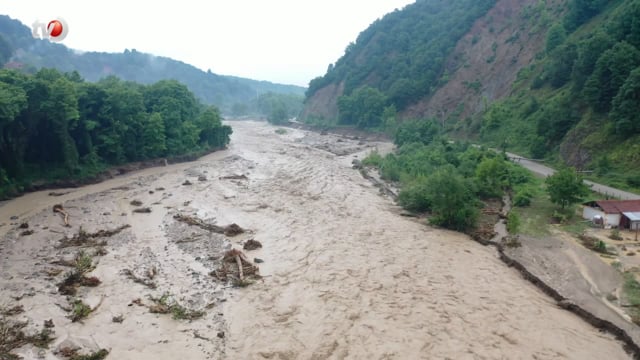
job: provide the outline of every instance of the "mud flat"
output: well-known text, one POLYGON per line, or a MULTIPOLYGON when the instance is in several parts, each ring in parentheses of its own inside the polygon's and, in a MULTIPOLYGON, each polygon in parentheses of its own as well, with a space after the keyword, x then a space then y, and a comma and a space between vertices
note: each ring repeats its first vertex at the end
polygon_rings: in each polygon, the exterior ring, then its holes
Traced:
POLYGON ((495 250, 476 243, 463 234, 430 228, 417 221, 400 216, 392 202, 379 195, 379 190, 350 167, 352 161, 376 147, 383 152, 392 148, 387 142, 364 142, 340 135, 323 135, 287 128, 285 134, 275 134, 275 127, 256 122, 233 122, 234 133, 228 150, 209 155, 197 161, 136 172, 103 183, 75 189, 57 198, 43 192, 29 194, 0 206, 0 296, 5 306, 22 305, 25 312, 3 318, 16 321, 29 320, 28 331, 40 331, 45 320, 52 319, 55 339, 46 351, 27 345, 13 351, 27 358, 61 359, 60 349, 74 346, 86 353, 106 348, 113 359, 385 359, 450 358, 629 359, 620 342, 567 311, 500 261, 495 250), (245 252, 250 261, 258 260, 262 279, 244 288, 229 288, 230 284, 211 276, 229 247, 240 248, 249 238, 261 242, 262 248, 245 252), (62 295, 58 285, 70 269, 51 262, 75 259, 80 249, 91 255, 94 269, 85 273, 102 281, 96 287, 78 286, 76 295, 62 295), (59 247, 62 239, 76 236, 81 225, 88 234, 130 225, 111 237, 99 238, 96 246, 59 247), (220 226, 236 223, 248 231, 233 237, 175 220, 178 213, 220 226), (93 311, 80 321, 73 322, 67 309, 75 299, 82 299, 93 311), (150 312, 152 306, 162 302, 168 306, 178 304, 182 313, 199 315, 175 320, 170 314, 150 312), (70 228, 65 227, 60 214, 51 212, 54 204, 62 204, 70 216, 70 228), (35 233, 25 236, 19 227, 25 221, 35 233), (149 207, 151 213, 133 213, 139 207, 149 207), (56 276, 51 269, 63 269, 56 276))

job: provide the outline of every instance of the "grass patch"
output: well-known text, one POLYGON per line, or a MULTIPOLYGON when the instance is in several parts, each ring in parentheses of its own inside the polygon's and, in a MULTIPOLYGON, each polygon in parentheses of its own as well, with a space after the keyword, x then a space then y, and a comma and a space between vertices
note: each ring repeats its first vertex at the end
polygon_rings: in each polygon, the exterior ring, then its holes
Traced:
POLYGON ((205 315, 205 311, 199 311, 187 309, 187 308, 174 301, 171 301, 171 294, 165 293, 159 298, 150 297, 150 300, 155 303, 149 307, 150 313, 171 314, 174 320, 194 320, 200 318, 205 315))
POLYGON ((105 349, 101 349, 97 351, 93 352, 89 354, 80 354, 79 349, 75 348, 65 347, 60 350, 60 355, 65 358, 71 360, 102 360, 106 358, 109 353, 109 351, 105 349))
POLYGON ((524 235, 535 236, 545 236, 550 235, 549 224, 554 212, 557 208, 548 198, 547 194, 537 190, 531 199, 530 205, 526 207, 516 207, 512 210, 520 219, 519 233, 524 235))
POLYGON ((69 317, 72 321, 72 322, 76 322, 85 318, 93 311, 90 306, 86 304, 81 300, 75 300, 70 314, 69 317))
POLYGON ((536 237, 551 235, 550 227, 556 223, 560 229, 576 236, 581 235, 589 226, 589 222, 582 219, 579 213, 580 205, 572 205, 562 210, 558 205, 551 202, 545 188, 544 179, 536 178, 533 182, 532 186, 528 187, 528 192, 531 196, 530 202, 529 206, 515 207, 511 211, 517 214, 520 220, 518 233, 536 237))
POLYGON ((25 333, 24 329, 28 324, 28 322, 20 322, 4 318, 0 318, 0 359, 5 360, 22 359, 18 356, 11 353, 14 349, 17 349, 25 345, 30 344, 40 348, 48 348, 48 346, 54 339, 52 330, 46 327, 34 334, 29 334, 25 333))
POLYGON ((635 324, 640 325, 640 284, 632 273, 627 272, 623 274, 624 278, 624 282, 623 287, 624 296, 630 306, 629 306, 627 311, 635 324))
POLYGON ((576 216, 566 224, 561 225, 560 228, 563 230, 576 236, 583 234, 585 230, 589 228, 589 220, 581 220, 576 216))

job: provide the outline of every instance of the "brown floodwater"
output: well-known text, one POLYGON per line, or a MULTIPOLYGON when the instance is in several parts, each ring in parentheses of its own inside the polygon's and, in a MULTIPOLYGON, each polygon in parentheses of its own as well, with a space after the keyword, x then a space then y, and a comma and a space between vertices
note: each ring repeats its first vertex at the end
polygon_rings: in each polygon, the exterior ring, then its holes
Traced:
MULTIPOLYGON (((214 310, 223 314, 225 337, 223 347, 210 346, 206 352, 197 352, 193 340, 180 340, 185 326, 172 327, 166 319, 152 329, 168 340, 172 330, 178 340, 159 344, 162 351, 153 351, 154 338, 137 348, 134 340, 119 339, 116 332, 104 332, 102 341, 120 358, 173 358, 182 352, 184 358, 264 359, 629 359, 619 342, 566 311, 499 260, 494 249, 477 244, 464 235, 430 227, 413 219, 402 217, 397 206, 379 194, 379 190, 351 168, 351 161, 376 147, 383 153, 393 147, 385 143, 371 143, 291 129, 279 136, 266 122, 231 122, 234 132, 229 150, 207 156, 196 162, 145 170, 110 181, 73 190, 70 194, 54 198, 45 192, 31 193, 0 206, 0 224, 14 214, 26 219, 57 203, 62 203, 144 179, 144 187, 171 186, 172 198, 163 199, 163 206, 179 208, 186 199, 199 216, 224 224, 235 222, 254 232, 249 235, 262 243, 263 249, 247 253, 250 259, 257 257, 265 261, 259 267, 264 278, 245 288, 223 290, 227 300, 214 310), (178 185, 192 169, 206 170, 209 182, 191 187, 178 185), (221 175, 246 174, 247 181, 218 180, 221 175), (340 156, 329 150, 340 148, 354 153, 340 156), (126 351, 117 347, 126 343, 126 351)), ((164 213, 154 212, 151 217, 131 217, 135 237, 158 255, 158 264, 195 261, 185 254, 176 254, 164 247, 162 225, 164 213)), ((215 333, 204 333, 215 319, 207 318, 192 322, 201 328, 199 334, 215 342, 215 333)), ((128 204, 115 193, 104 196, 102 201, 110 201, 115 212, 128 204)), ((153 323, 148 314, 131 314, 139 324, 153 323)), ((136 195, 146 202, 149 197, 141 191, 136 195)), ((136 253, 123 247, 115 253, 136 253)), ((125 291, 129 285, 119 285, 118 291, 125 291)), ((110 272, 98 266, 103 276, 110 272)))

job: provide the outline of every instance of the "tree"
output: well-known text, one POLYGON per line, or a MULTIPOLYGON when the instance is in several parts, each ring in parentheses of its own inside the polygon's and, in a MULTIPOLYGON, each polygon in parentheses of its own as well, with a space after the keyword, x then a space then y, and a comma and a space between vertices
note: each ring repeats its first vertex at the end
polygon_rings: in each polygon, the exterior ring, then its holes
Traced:
POLYGON ((585 97, 592 103, 595 110, 601 112, 608 112, 611 106, 611 102, 618 92, 619 89, 624 83, 631 71, 640 65, 640 51, 632 45, 623 41, 618 43, 612 48, 604 52, 599 58, 596 63, 595 70, 585 84, 584 91, 585 97))
POLYGON ((473 193, 471 184, 458 174, 449 166, 445 166, 429 177, 427 183, 428 199, 434 216, 430 220, 433 224, 460 231, 469 229, 475 226, 478 216, 478 211, 475 205, 476 199, 473 193))
POLYGON ((146 157, 153 158, 158 157, 163 155, 167 148, 166 143, 165 131, 163 119, 159 113, 153 113, 149 116, 147 116, 144 122, 142 138, 144 146, 143 147, 146 157))
POLYGON ((382 122, 382 117, 387 101, 386 96, 379 90, 369 86, 365 86, 356 90, 350 96, 341 96, 338 100, 339 117, 340 123, 347 125, 356 125, 361 128, 371 128, 379 126, 382 122))
POLYGON ((567 206, 577 203, 585 196, 589 194, 589 188, 585 185, 581 176, 572 168, 563 168, 546 179, 547 191, 552 202, 561 206, 563 209, 567 206))
POLYGON ((624 137, 629 137, 640 132, 640 67, 633 70, 622 86, 613 100, 612 110, 609 117, 614 121, 616 133, 624 137))
POLYGON ((286 107, 283 102, 278 101, 272 104, 271 110, 267 118, 268 121, 273 124, 281 124, 287 121, 288 116, 286 107))
POLYGON ((549 53, 564 42, 566 38, 566 30, 562 24, 554 24, 549 30, 547 34, 546 43, 546 52, 549 53))
POLYGON ((482 194, 492 197, 498 197, 502 195, 503 188, 509 185, 509 178, 508 165, 505 160, 497 157, 485 158, 478 164, 475 174, 482 194))

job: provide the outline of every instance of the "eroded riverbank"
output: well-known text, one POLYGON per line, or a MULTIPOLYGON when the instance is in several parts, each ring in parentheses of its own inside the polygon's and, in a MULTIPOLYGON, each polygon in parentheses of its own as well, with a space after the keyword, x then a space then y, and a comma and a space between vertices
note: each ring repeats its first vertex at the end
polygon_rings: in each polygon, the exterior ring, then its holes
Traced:
MULTIPOLYGON (((66 338, 88 348, 108 348, 115 359, 218 358, 222 359, 427 358, 592 358, 629 359, 619 342, 566 311, 498 259, 496 252, 471 241, 463 234, 430 228, 399 215, 399 210, 351 166, 354 154, 361 157, 374 146, 390 148, 390 144, 365 142, 291 129, 278 136, 271 125, 253 122, 233 122, 234 132, 229 149, 190 163, 149 170, 79 189, 55 199, 38 192, 12 201, 0 208, 0 223, 15 214, 21 218, 0 229, 9 232, 2 238, 2 299, 20 295, 26 312, 17 317, 29 318, 37 325, 52 317, 57 337, 51 348, 58 349, 66 338), (106 242, 107 254, 95 259, 96 267, 92 274, 103 280, 97 288, 81 289, 80 296, 100 306, 82 323, 69 321, 66 312, 54 304, 66 301, 37 266, 48 267, 53 247, 63 234, 73 234, 80 224, 90 231, 124 224, 133 226, 106 242), (259 266, 263 279, 244 289, 228 289, 208 276, 215 256, 230 244, 237 247, 250 237, 260 241, 265 247, 247 254, 266 261, 259 266), (206 313, 200 320, 178 321, 131 303, 138 298, 148 303, 148 295, 156 296, 170 292, 181 304, 206 313), (179 211, 222 225, 235 223, 251 231, 236 238, 208 234, 177 224, 171 217, 179 211), (140 277, 155 265, 156 289, 135 283, 122 274, 123 269, 133 269, 140 277), (62 203, 71 214, 72 229, 62 228, 60 217, 50 212, 54 203, 62 203), (35 234, 20 238, 16 225, 25 220, 35 227, 35 234), (132 214, 131 201, 137 199, 152 209, 151 214, 132 214), (245 175, 247 179, 219 179, 229 174, 245 175), (123 323, 112 322, 115 315, 124 315, 123 323)), ((51 351, 42 353, 47 358, 56 358, 51 351)))

